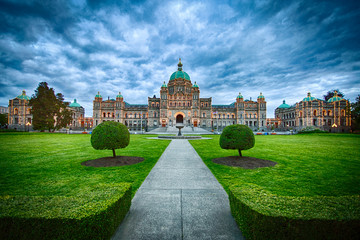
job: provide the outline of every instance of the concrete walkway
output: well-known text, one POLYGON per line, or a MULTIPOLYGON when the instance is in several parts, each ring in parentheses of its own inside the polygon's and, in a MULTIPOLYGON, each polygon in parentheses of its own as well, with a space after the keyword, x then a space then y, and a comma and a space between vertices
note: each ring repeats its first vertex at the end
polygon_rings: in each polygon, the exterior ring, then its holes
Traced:
POLYGON ((227 194, 187 140, 172 140, 172 141, 156 164, 135 195, 132 201, 132 205, 129 212, 117 230, 112 239, 160 239, 222 239, 226 240, 235 239, 244 239, 231 214, 227 194))

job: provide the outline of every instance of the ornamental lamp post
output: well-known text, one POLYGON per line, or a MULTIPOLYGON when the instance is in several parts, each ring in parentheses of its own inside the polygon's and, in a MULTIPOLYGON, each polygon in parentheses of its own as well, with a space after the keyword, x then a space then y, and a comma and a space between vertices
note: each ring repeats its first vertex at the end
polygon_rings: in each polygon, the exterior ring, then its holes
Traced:
POLYGON ((29 131, 29 127, 30 129, 31 123, 29 122, 27 122, 26 125, 28 129, 28 133, 29 131))

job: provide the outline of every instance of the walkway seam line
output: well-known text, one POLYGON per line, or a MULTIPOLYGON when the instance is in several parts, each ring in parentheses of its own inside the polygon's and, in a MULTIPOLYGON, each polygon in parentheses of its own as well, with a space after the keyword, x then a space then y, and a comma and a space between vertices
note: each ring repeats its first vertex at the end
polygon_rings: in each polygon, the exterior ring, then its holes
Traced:
POLYGON ((183 240, 184 236, 183 220, 183 208, 182 197, 183 197, 182 193, 182 189, 180 189, 180 195, 181 211, 181 239, 183 240))

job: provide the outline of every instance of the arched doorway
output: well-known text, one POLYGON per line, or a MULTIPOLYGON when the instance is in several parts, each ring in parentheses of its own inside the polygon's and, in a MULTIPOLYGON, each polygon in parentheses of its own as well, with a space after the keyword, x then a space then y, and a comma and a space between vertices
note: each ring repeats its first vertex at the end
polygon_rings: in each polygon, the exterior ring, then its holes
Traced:
POLYGON ((183 116, 180 114, 179 113, 176 117, 176 123, 183 123, 183 116))

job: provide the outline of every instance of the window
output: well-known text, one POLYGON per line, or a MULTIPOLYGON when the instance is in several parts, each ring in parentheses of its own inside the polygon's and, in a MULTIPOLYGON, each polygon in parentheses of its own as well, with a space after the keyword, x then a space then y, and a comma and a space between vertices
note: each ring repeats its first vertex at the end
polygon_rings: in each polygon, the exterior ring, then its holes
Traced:
MULTIPOLYGON (((14 110, 14 115, 18 115, 18 109, 16 107, 14 110)), ((16 124, 17 124, 17 123, 16 122, 16 124)))
POLYGON ((206 114, 204 112, 203 115, 204 119, 206 116, 206 114))
MULTIPOLYGON (((316 116, 317 116, 317 110, 314 110, 313 115, 316 116)), ((315 125, 315 124, 314 123, 314 125, 315 125)))
POLYGON ((106 117, 106 113, 104 111, 103 116, 104 117, 106 117))
POLYGON ((135 118, 137 118, 137 114, 135 112, 134 117, 135 118))

